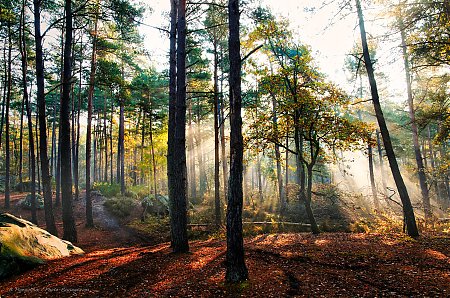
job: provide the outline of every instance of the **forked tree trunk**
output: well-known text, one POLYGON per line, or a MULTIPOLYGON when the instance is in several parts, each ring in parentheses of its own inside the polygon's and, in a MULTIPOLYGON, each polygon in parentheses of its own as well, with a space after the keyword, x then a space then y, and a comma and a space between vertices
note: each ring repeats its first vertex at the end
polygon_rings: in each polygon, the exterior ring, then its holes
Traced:
POLYGON ((243 145, 242 126, 241 109, 242 105, 241 84, 241 66, 239 26, 240 13, 239 6, 239 0, 228 0, 229 37, 228 41, 229 47, 229 54, 230 68, 229 79, 230 101, 230 173, 228 185, 227 204, 227 234, 226 274, 225 279, 228 282, 240 282, 248 279, 248 272, 245 264, 244 255, 243 230, 242 223, 243 191, 242 187, 243 161, 243 145))
POLYGON ((396 184, 402 204, 404 217, 408 235, 416 238, 419 234, 417 227, 413 208, 396 159, 390 136, 380 104, 377 86, 374 74, 374 70, 368 48, 367 40, 363 16, 361 7, 360 0, 356 0, 356 5, 358 14, 364 60, 369 80, 373 105, 385 148, 389 163, 391 168, 392 174, 396 184))

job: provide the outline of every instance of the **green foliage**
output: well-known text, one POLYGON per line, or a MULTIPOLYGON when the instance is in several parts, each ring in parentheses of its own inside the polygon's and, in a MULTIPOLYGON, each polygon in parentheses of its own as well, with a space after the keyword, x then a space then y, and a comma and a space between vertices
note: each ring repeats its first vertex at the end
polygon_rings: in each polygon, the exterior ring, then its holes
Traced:
POLYGON ((105 201, 104 205, 109 212, 119 218, 125 218, 131 214, 133 210, 134 209, 138 206, 138 202, 134 199, 129 197, 124 196, 120 196, 118 197, 110 198, 105 201))
POLYGON ((114 183, 115 184, 110 184, 106 182, 95 182, 93 185, 93 189, 100 192, 101 194, 107 198, 112 198, 116 196, 120 193, 120 184, 114 183))
MULTIPOLYGON (((22 202, 21 205, 23 208, 30 209, 32 208, 32 196, 31 194, 27 194, 25 198, 22 202)), ((44 200, 42 196, 38 194, 35 195, 36 207, 38 209, 44 209, 44 200)))

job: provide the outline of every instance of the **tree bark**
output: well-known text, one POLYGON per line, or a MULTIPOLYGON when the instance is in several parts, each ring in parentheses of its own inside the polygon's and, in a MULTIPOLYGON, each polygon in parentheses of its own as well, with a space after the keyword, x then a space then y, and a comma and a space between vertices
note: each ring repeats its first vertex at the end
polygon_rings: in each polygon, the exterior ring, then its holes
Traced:
MULTIPOLYGON (((169 185, 169 194, 171 211, 170 218, 172 238, 172 248, 174 252, 181 253, 189 251, 187 232, 187 178, 186 155, 185 144, 186 146, 186 46, 186 0, 179 0, 177 9, 177 33, 176 68, 177 72, 176 79, 176 101, 172 100, 173 107, 171 116, 174 117, 168 121, 172 122, 169 128, 169 135, 173 132, 173 138, 169 144, 171 147, 169 153, 172 156, 167 160, 172 164, 168 167, 169 185)), ((173 12, 171 11, 171 20, 173 17, 173 12)))
POLYGON ((239 0, 228 0, 228 6, 229 28, 229 37, 228 41, 229 47, 230 72, 229 77, 230 101, 230 174, 228 183, 227 228, 227 234, 226 275, 224 279, 228 282, 240 282, 248 279, 248 272, 245 264, 242 221, 243 193, 242 187, 243 161, 243 145, 242 126, 241 109, 242 105, 241 84, 241 66, 239 26, 240 13, 239 8, 239 0))
MULTIPOLYGON (((286 207, 286 195, 284 190, 282 174, 281 165, 281 159, 280 146, 277 144, 275 144, 275 154, 277 174, 278 193, 280 204, 280 214, 283 215, 285 211, 286 207)), ((274 95, 272 95, 272 112, 273 116, 272 119, 272 123, 275 135, 278 136, 278 125, 277 108, 278 104, 276 99, 274 95)))
POLYGON ((387 186, 385 176, 384 165, 384 161, 382 151, 380 135, 378 128, 376 131, 377 141, 377 146, 379 158, 380 166, 381 180, 382 178, 383 193, 386 197, 387 195, 387 186))
POLYGON ((408 104, 409 110, 409 114, 411 121, 411 130, 412 134, 415 157, 416 161, 419 180, 421 190, 423 207, 424 208, 425 220, 428 222, 432 217, 432 212, 429 195, 427 179, 426 178, 425 169, 420 148, 419 141, 418 130, 416 122, 413 98, 411 83, 411 78, 409 63, 409 59, 406 47, 406 35, 404 29, 404 25, 400 17, 398 20, 400 29, 402 46, 402 50, 405 70, 407 90, 408 104))
POLYGON ((92 132, 92 113, 93 107, 92 102, 94 94, 95 84, 96 67, 97 59, 97 37, 98 15, 98 2, 95 4, 97 5, 95 13, 94 29, 92 33, 93 37, 92 46, 90 75, 89 82, 89 86, 87 102, 88 102, 87 109, 87 128, 86 137, 86 168, 85 172, 86 186, 85 198, 86 202, 86 227, 94 227, 93 216, 92 204, 91 191, 91 174, 92 132))
MULTIPOLYGON (((46 114, 44 87, 44 65, 42 45, 42 39, 40 25, 40 6, 41 2, 37 0, 33 0, 34 10, 34 27, 35 31, 34 34, 36 51, 35 52, 36 75, 37 87, 37 99, 38 111, 37 115, 39 122, 39 137, 36 131, 36 138, 40 143, 37 142, 39 154, 38 155, 38 163, 40 158, 41 166, 41 171, 44 201, 45 218, 47 231, 56 236, 58 235, 54 219, 52 201, 51 182, 51 178, 49 174, 49 166, 47 154, 46 114)), ((38 189, 40 189, 39 163, 38 166, 38 189)), ((38 125, 36 122, 36 128, 38 125)))
POLYGON ((5 178, 5 209, 10 209, 10 129, 9 112, 11 99, 12 77, 12 41, 11 22, 8 22, 8 67, 7 71, 8 73, 7 92, 6 96, 5 117, 5 178))
POLYGON ((119 128, 118 149, 118 176, 122 195, 125 195, 126 188, 125 187, 125 173, 124 154, 125 156, 124 147, 124 121, 125 123, 124 114, 124 99, 120 99, 119 124, 119 128))
POLYGON ((369 166, 369 172, 370 180, 372 195, 374 203, 375 210, 379 210, 379 203, 377 191, 375 182, 374 173, 373 151, 372 147, 369 143, 367 149, 368 152, 369 166))
MULTIPOLYGON (((221 215, 220 192, 220 171, 219 148, 219 105, 218 82, 218 63, 217 44, 215 40, 214 43, 214 100, 214 157, 214 187, 215 217, 215 223, 218 228, 221 223, 221 215)), ((226 160, 221 160, 225 165, 226 160)), ((224 185, 226 182, 224 179, 224 185)))
POLYGON ((391 169, 402 203, 403 211, 408 235, 416 238, 419 234, 417 227, 413 208, 408 194, 407 189, 402 177, 395 155, 391 141, 390 135, 384 117, 379 100, 379 96, 372 63, 368 48, 367 40, 360 0, 356 0, 356 4, 358 13, 359 23, 364 60, 369 80, 372 98, 376 116, 382 137, 388 159, 391 169))
POLYGON ((73 199, 72 194, 72 182, 71 159, 71 148, 70 135, 71 131, 70 126, 70 100, 72 67, 71 62, 72 59, 71 55, 72 35, 73 31, 72 24, 72 4, 71 0, 65 0, 66 24, 65 36, 64 59, 63 84, 63 94, 61 99, 60 116, 60 142, 59 146, 61 149, 61 183, 62 205, 63 212, 62 216, 63 220, 63 239, 73 242, 77 242, 77 233, 74 220, 72 203, 73 199))
MULTIPOLYGON (((32 119, 27 83, 27 71, 28 67, 27 52, 25 32, 25 13, 26 5, 25 0, 22 0, 21 23, 21 27, 19 33, 19 48, 21 53, 22 71, 23 99, 24 104, 25 102, 26 109, 28 129, 29 151, 30 155, 29 166, 31 169, 31 198, 32 202, 31 207, 32 218, 32 222, 37 225, 38 223, 37 217, 36 194, 36 174, 35 153, 33 133, 32 119)), ((20 150, 22 151, 22 147, 20 150)))

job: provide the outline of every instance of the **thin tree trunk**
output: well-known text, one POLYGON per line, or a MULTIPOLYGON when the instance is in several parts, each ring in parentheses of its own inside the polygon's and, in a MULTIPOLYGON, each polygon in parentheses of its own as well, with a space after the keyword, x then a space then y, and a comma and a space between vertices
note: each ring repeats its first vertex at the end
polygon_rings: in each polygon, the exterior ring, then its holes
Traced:
MULTIPOLYGON (((19 182, 20 188, 19 186, 19 191, 23 191, 23 177, 22 173, 23 167, 23 122, 25 99, 25 95, 24 95, 22 100, 20 116, 20 123, 19 142, 19 168, 18 172, 19 176, 19 182)), ((22 63, 22 68, 23 66, 23 62, 22 63)), ((23 60, 23 56, 22 59, 23 60)))
POLYGON ((61 183, 62 205, 63 212, 62 216, 63 222, 63 239, 73 242, 77 242, 77 233, 74 220, 72 203, 73 199, 72 190, 71 152, 70 108, 71 74, 72 74, 71 67, 71 55, 72 35, 73 31, 72 24, 72 4, 71 0, 65 0, 66 28, 65 36, 64 59, 63 84, 63 93, 61 101, 60 114, 60 142, 59 146, 61 149, 61 183))
POLYGON ((107 125, 107 121, 106 123, 107 115, 107 108, 106 93, 104 96, 103 116, 103 127, 104 141, 105 151, 104 149, 105 155, 104 174, 104 182, 107 182, 108 178, 108 144, 107 125))
POLYGON ((422 197, 423 209, 424 207, 425 220, 428 222, 432 217, 432 212, 429 195, 427 179, 426 180, 425 169, 419 143, 418 130, 415 117, 415 113, 414 106, 411 83, 412 76, 410 75, 409 59, 406 47, 406 35, 404 29, 404 25, 400 17, 398 20, 400 29, 402 45, 402 50, 404 62, 406 79, 407 86, 407 90, 409 113, 411 121, 411 129, 412 133, 414 150, 417 167, 418 174, 422 197))
POLYGON ((114 179, 113 174, 114 176, 113 167, 113 157, 114 159, 113 150, 113 122, 114 106, 113 102, 111 102, 110 129, 109 133, 110 137, 110 155, 111 159, 110 164, 110 184, 112 184, 114 183, 114 179))
POLYGON ((52 202, 51 179, 49 172, 49 166, 47 152, 46 116, 44 82, 44 66, 42 44, 42 39, 40 25, 40 7, 41 1, 37 0, 34 0, 34 24, 35 32, 34 36, 36 49, 35 54, 36 64, 37 97, 39 124, 39 147, 41 167, 45 214, 46 226, 47 231, 57 236, 57 231, 54 219, 52 202))
POLYGON ((289 136, 289 131, 287 131, 286 138, 286 142, 285 159, 285 187, 286 201, 286 205, 288 202, 288 194, 289 176, 289 136))
POLYGON ((124 99, 120 99, 120 107, 119 128, 118 149, 118 173, 119 181, 121 189, 121 194, 124 195, 126 190, 125 185, 125 173, 124 154, 125 156, 124 147, 124 124, 125 126, 124 120, 125 122, 124 115, 124 99))
MULTIPOLYGON (((31 204, 32 222, 37 225, 38 223, 37 217, 36 194, 36 176, 34 144, 31 109, 30 107, 29 98, 27 84, 27 69, 28 69, 26 40, 25 33, 25 13, 26 5, 25 0, 22 0, 21 21, 21 27, 19 33, 19 48, 21 53, 22 71, 23 99, 24 104, 25 102, 28 125, 28 129, 29 151, 30 155, 29 166, 31 169, 31 204)), ((21 127, 23 123, 22 116, 21 116, 21 127)), ((20 148, 20 152, 22 157, 22 148, 20 148)))
MULTIPOLYGON (((141 134, 141 143, 140 162, 142 166, 144 162, 144 155, 145 137, 145 126, 146 114, 144 109, 143 114, 143 116, 141 134)), ((140 184, 144 184, 144 167, 142 167, 140 173, 140 184)), ((151 121, 152 116, 150 113, 150 123, 151 121)), ((149 97, 150 99, 150 95, 149 93, 149 97)), ((150 129, 151 131, 151 126, 150 129)))
MULTIPOLYGON (((153 121, 152 123, 153 115, 153 111, 152 102, 150 99, 150 114, 149 119, 150 117, 149 130, 150 144, 152 157, 152 161, 153 179, 154 197, 156 200, 158 192, 157 187, 157 177, 156 179, 157 172, 156 167, 155 154, 153 138, 153 121)), ((144 120, 145 118, 145 111, 144 113, 144 120)))
POLYGON ((60 206, 61 204, 61 149, 60 147, 61 141, 60 137, 61 133, 60 125, 58 125, 58 142, 57 147, 56 166, 56 173, 55 177, 56 187, 55 206, 60 206))
POLYGON ((99 9, 97 0, 96 7, 93 35, 91 58, 91 65, 89 82, 88 99, 87 98, 88 104, 86 142, 86 168, 85 172, 86 186, 86 198, 85 196, 86 204, 86 227, 94 227, 93 216, 92 204, 91 191, 91 173, 92 133, 92 113, 93 107, 92 103, 94 94, 95 82, 96 69, 97 55, 97 35, 98 17, 99 9))
POLYGON ((380 166, 381 180, 382 178, 383 193, 386 197, 387 195, 387 186, 385 177, 384 164, 384 160, 382 152, 381 142, 379 130, 377 128, 376 132, 377 140, 377 146, 379 158, 380 166))
POLYGON ((56 168, 55 170, 56 164, 56 155, 57 157, 56 150, 56 129, 55 125, 56 119, 56 106, 53 106, 53 110, 52 129, 52 134, 51 138, 52 144, 51 149, 50 168, 50 176, 52 176, 53 177, 56 173, 56 168))
MULTIPOLYGON (((37 183, 38 193, 41 193, 41 187, 40 168, 40 156, 39 151, 40 153, 39 144, 39 138, 38 129, 39 123, 38 125, 39 117, 39 112, 36 112, 35 121, 36 125, 35 125, 36 145, 36 161, 37 167, 36 165, 37 171, 37 183)), ((44 209, 45 207, 45 196, 44 198, 44 209)), ((47 229, 48 231, 48 226, 47 229)))
POLYGON ((188 115, 188 137, 187 142, 188 140, 189 162, 189 171, 190 173, 188 181, 190 185, 191 195, 191 200, 195 200, 197 199, 196 176, 195 161, 194 144, 194 133, 192 125, 192 99, 189 100, 188 115))
POLYGON ((196 153, 199 164, 199 195, 202 200, 204 199, 205 191, 206 193, 207 183, 207 179, 206 175, 204 162, 202 137, 201 132, 201 122, 200 111, 199 102, 197 107, 197 111, 196 136, 196 153))
MULTIPOLYGON (((218 63, 217 44, 218 43, 214 42, 214 108, 213 106, 214 112, 214 191, 215 213, 215 223, 218 228, 221 223, 221 214, 220 191, 220 177, 219 144, 219 105, 218 82, 218 63)), ((226 160, 222 159, 222 163, 225 164, 226 160)), ((224 179, 224 185, 226 182, 224 179)))
POLYGON ((429 151, 430 161, 431 171, 433 174, 433 180, 432 184, 435 191, 439 200, 442 200, 442 192, 437 182, 437 180, 435 176, 436 165, 435 160, 435 153, 433 149, 433 144, 432 140, 431 133, 430 125, 427 126, 428 141, 429 151))
MULTIPOLYGON (((1 113, 0 128, 0 149, 2 145, 1 139, 2 140, 4 121, 4 116, 5 106, 7 94, 7 90, 9 74, 8 69, 8 62, 7 53, 8 47, 4 46, 3 49, 4 72, 4 77, 3 92, 1 113)), ((7 45, 8 35, 5 35, 4 41, 4 45, 7 45)))
POLYGON ((365 65, 369 79, 373 105, 385 148, 388 159, 391 169, 399 194, 403 207, 403 211, 408 235, 415 237, 419 235, 417 227, 413 208, 396 159, 392 145, 390 136, 384 117, 379 100, 379 97, 372 63, 368 48, 367 40, 360 0, 356 0, 356 4, 358 13, 360 31, 365 65))
POLYGON ((8 22, 8 70, 7 68, 8 73, 7 92, 6 98, 5 117, 5 146, 6 150, 5 165, 5 209, 10 209, 10 129, 9 112, 11 99, 12 77, 12 39, 11 24, 12 23, 8 22))
MULTIPOLYGON (((280 204, 280 214, 283 215, 285 211, 286 207, 286 195, 284 191, 282 174, 281 165, 281 161, 280 146, 277 144, 275 144, 275 154, 277 174, 278 193, 280 204)), ((278 104, 276 99, 274 95, 272 95, 272 111, 273 115, 272 119, 272 123, 274 130, 275 135, 278 136, 278 125, 277 108, 278 104)))
POLYGON ((243 195, 242 191, 243 153, 242 121, 241 114, 242 101, 241 88, 241 59, 240 52, 239 19, 240 15, 239 4, 239 0, 228 0, 229 32, 229 37, 228 41, 229 47, 230 75, 229 73, 230 102, 230 173, 228 185, 227 226, 227 234, 226 274, 225 279, 228 282, 240 282, 248 279, 248 272, 245 264, 244 255, 242 220, 243 195))
POLYGON ((375 210, 379 210, 380 206, 379 207, 379 202, 377 192, 374 175, 374 171, 373 154, 373 150, 371 145, 369 144, 368 143, 367 152, 368 150, 369 168, 369 172, 370 180, 372 195, 374 203, 375 210))

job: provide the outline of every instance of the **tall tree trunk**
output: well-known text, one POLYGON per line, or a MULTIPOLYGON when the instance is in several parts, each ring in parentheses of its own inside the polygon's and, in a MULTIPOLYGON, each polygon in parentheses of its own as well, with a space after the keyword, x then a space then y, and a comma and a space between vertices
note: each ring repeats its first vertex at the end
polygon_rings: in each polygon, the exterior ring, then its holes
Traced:
MULTIPOLYGON (((153 136, 153 111, 152 102, 150 99, 150 114, 149 119, 150 117, 149 130, 150 143, 152 159, 153 180, 154 196, 156 200, 158 192, 157 187, 157 176, 156 178, 157 172, 156 167, 155 154, 153 136)), ((145 118, 145 111, 144 113, 144 120, 145 118)), ((145 123, 142 124, 145 125, 145 123)))
POLYGON ((422 197, 423 209, 424 207, 425 220, 428 222, 432 217, 432 211, 430 201, 427 181, 425 171, 424 165, 421 152, 419 142, 418 130, 415 117, 415 113, 412 90, 411 83, 412 77, 410 73, 409 59, 406 46, 406 34, 405 34, 403 21, 399 17, 398 21, 401 35, 402 49, 405 70, 408 100, 409 114, 411 121, 411 127, 413 142, 415 156, 417 167, 418 174, 422 197))
POLYGON ((91 191, 91 172, 92 128, 92 113, 93 107, 92 103, 94 94, 95 82, 96 69, 97 55, 97 37, 98 15, 99 11, 98 2, 97 0, 95 11, 94 29, 92 33, 93 37, 92 46, 89 85, 88 96, 87 100, 88 104, 87 108, 87 116, 86 149, 86 167, 85 171, 86 187, 85 197, 86 203, 86 227, 94 227, 93 216, 92 204, 91 191))
POLYGON ((104 151, 105 155, 104 174, 104 182, 107 182, 108 180, 108 144, 107 125, 107 121, 106 123, 107 117, 107 107, 106 92, 104 95, 103 118, 103 128, 105 152, 104 151))
POLYGON ((56 173, 55 177, 56 187, 55 193, 56 191, 55 200, 55 206, 60 206, 61 204, 61 153, 60 142, 61 144, 60 135, 61 131, 60 129, 60 125, 58 125, 58 143, 57 147, 56 166, 56 173))
POLYGON ((110 155, 111 159, 110 164, 110 184, 113 184, 114 180, 113 174, 114 176, 113 169, 113 162, 114 157, 113 152, 113 120, 114 110, 114 106, 113 102, 111 102, 110 129, 109 133, 110 137, 110 155))
POLYGON ((442 200, 442 192, 440 187, 435 176, 436 165, 435 160, 435 152, 433 149, 433 144, 431 134, 430 124, 427 127, 427 138, 429 149, 431 171, 433 174, 433 180, 432 185, 435 190, 436 193, 439 200, 442 200))
POLYGON ((5 164, 5 209, 10 209, 10 129, 9 112, 11 99, 12 77, 12 39, 11 24, 12 23, 8 22, 8 66, 7 73, 8 71, 7 93, 6 97, 5 118, 5 153, 6 151, 5 164))
MULTIPOLYGON (((8 78, 9 78, 8 65, 7 51, 8 47, 4 46, 3 49, 4 72, 3 93, 1 107, 2 105, 1 109, 0 130, 0 149, 2 145, 1 139, 2 140, 4 121, 4 113, 7 94, 8 78)), ((8 36, 5 36, 4 41, 4 45, 6 45, 7 44, 8 36)))
POLYGON ((118 167, 118 171, 117 171, 121 190, 121 194, 124 195, 126 190, 125 185, 125 173, 124 154, 125 156, 124 147, 124 121, 125 123, 124 114, 124 99, 120 99, 119 125, 118 151, 118 161, 117 163, 118 167))
POLYGON ((41 173, 43 189, 45 214, 46 227, 49 232, 57 236, 57 231, 54 219, 52 202, 51 179, 49 172, 49 167, 47 151, 46 116, 44 82, 44 65, 42 45, 42 39, 40 25, 40 7, 41 1, 37 0, 34 0, 34 24, 35 32, 34 36, 36 49, 35 53, 36 65, 37 99, 39 123, 39 147, 41 167, 41 173))
MULTIPOLYGON (((168 166, 169 192, 171 212, 170 223, 171 223, 172 245, 173 252, 185 252, 189 251, 187 232, 187 182, 186 153, 185 146, 186 138, 185 134, 186 112, 186 13, 186 0, 179 0, 177 10, 177 30, 178 35, 177 39, 176 60, 176 100, 172 99, 172 114, 169 110, 169 135, 173 134, 173 139, 169 139, 169 149, 168 166)), ((175 25, 172 23, 174 16, 174 10, 173 6, 176 2, 172 2, 171 17, 171 26, 175 25)), ((171 69, 173 66, 172 47, 173 45, 171 40, 171 69)), ((171 38, 174 31, 175 30, 171 27, 171 38)), ((173 75, 173 69, 170 74, 173 75)), ((171 84, 173 82, 171 77, 171 84)))
MULTIPOLYGON (((28 129, 29 151, 30 155, 29 166, 31 169, 31 204, 32 222, 37 225, 38 223, 37 217, 36 194, 36 178, 35 157, 33 131, 31 110, 29 100, 28 90, 27 83, 27 68, 28 70, 27 52, 25 31, 25 14, 26 4, 25 0, 22 0, 21 21, 20 19, 21 27, 19 33, 19 47, 21 55, 22 73, 23 97, 23 101, 25 104, 28 123, 28 129)), ((21 127, 23 122, 22 119, 22 114, 21 117, 21 127)), ((21 154, 22 156, 22 148, 20 148, 21 154)))
POLYGON ((55 126, 56 118, 56 107, 54 104, 53 109, 52 129, 51 143, 52 142, 51 150, 50 167, 50 176, 53 177, 56 173, 56 155, 57 157, 56 150, 56 124, 55 126))
POLYGON ((62 205, 63 212, 62 216, 63 222, 63 239, 73 242, 77 242, 77 233, 74 220, 72 203, 73 199, 72 194, 72 182, 71 159, 71 148, 70 135, 71 131, 70 124, 70 112, 71 71, 71 55, 72 35, 73 31, 72 24, 72 4, 71 0, 65 0, 66 28, 65 36, 64 59, 63 84, 63 93, 61 101, 60 114, 60 142, 59 146, 61 149, 61 183, 62 205))
MULTIPOLYGON (((39 151, 40 153, 39 144, 39 138, 38 129, 39 123, 38 125, 39 119, 39 114, 40 113, 36 112, 35 121, 36 125, 35 126, 36 146, 36 161, 37 167, 36 165, 37 171, 37 187, 39 195, 41 192, 41 188, 40 169, 40 156, 39 151)), ((44 199, 44 208, 45 206, 45 197, 44 199)))
POLYGON ((196 137, 196 145, 197 157, 199 164, 199 194, 202 200, 203 200, 206 191, 207 185, 207 179, 205 169, 203 151, 203 146, 201 130, 201 120, 200 101, 197 101, 197 110, 196 137))
MULTIPOLYGON (((275 154, 277 174, 278 193, 280 204, 280 214, 283 215, 285 211, 286 207, 286 196, 283 185, 283 182, 281 166, 281 161, 280 146, 277 144, 275 144, 275 154)), ((273 113, 272 121, 272 125, 275 133, 278 137, 278 125, 277 108, 278 104, 276 99, 274 95, 272 95, 272 115, 273 113)))
POLYGON ((356 0, 359 22, 364 59, 365 64, 369 79, 373 105, 385 148, 388 159, 391 169, 402 203, 404 216, 408 235, 415 237, 419 235, 417 227, 413 208, 404 182, 398 165, 392 145, 390 136, 380 104, 378 92, 372 63, 368 48, 367 40, 360 0, 356 0))
POLYGON ((191 200, 195 200, 197 199, 196 176, 195 161, 194 146, 194 135, 192 123, 192 99, 189 99, 188 114, 188 137, 187 139, 188 143, 189 159, 189 177, 188 182, 190 186, 191 195, 190 196, 191 200))
POLYGON ((378 129, 376 130, 377 142, 377 146, 379 158, 380 166, 381 180, 382 178, 383 193, 386 197, 387 195, 387 186, 385 176, 384 165, 384 161, 381 144, 380 133, 378 129))
MULTIPOLYGON (((214 185, 215 219, 215 223, 218 228, 221 223, 221 214, 220 191, 220 172, 219 149, 219 105, 218 82, 218 63, 217 44, 215 40, 214 45, 214 108, 214 170, 214 185)), ((225 164, 227 160, 222 160, 222 163, 225 164)), ((226 182, 224 179, 224 185, 226 182)))
POLYGON ((239 0, 228 0, 229 30, 229 40, 228 38, 230 69, 229 78, 230 100, 230 174, 229 178, 227 199, 228 203, 227 208, 227 234, 226 274, 225 279, 228 282, 240 282, 248 279, 248 272, 245 264, 244 255, 243 233, 242 222, 243 192, 242 188, 243 160, 243 145, 242 126, 241 109, 242 105, 241 84, 241 66, 239 24, 240 13, 239 8, 239 0))
POLYGON ((288 202, 288 194, 289 176, 289 149, 289 128, 288 131, 286 133, 286 139, 285 161, 285 187, 286 201, 286 205, 288 202))
MULTIPOLYGON (((144 162, 144 156, 145 136, 145 127, 146 113, 144 109, 143 112, 143 117, 141 129, 141 139, 140 162, 142 166, 144 162)), ((144 167, 142 167, 140 173, 140 184, 144 184, 144 167)), ((150 112, 150 114, 150 124, 152 116, 150 112)), ((149 96, 150 99, 150 93, 148 96, 149 96)), ((152 129, 150 126, 150 130, 152 129)))
MULTIPOLYGON (((20 188, 19 186, 19 191, 23 191, 23 177, 22 173, 23 169, 23 121, 25 100, 25 96, 23 96, 22 103, 21 102, 20 121, 19 144, 19 168, 18 172, 19 178, 19 182, 20 188)), ((23 53, 21 59, 23 60, 23 53)), ((22 63, 22 68, 23 66, 23 61, 22 63)))
POLYGON ((375 210, 379 210, 379 202, 377 192, 374 175, 374 170, 373 153, 373 149, 371 145, 369 143, 367 148, 369 163, 369 172, 370 180, 372 195, 374 203, 375 210))
POLYGON ((82 91, 81 93, 82 85, 82 70, 81 72, 82 66, 82 59, 80 59, 80 70, 79 85, 79 89, 77 109, 77 116, 76 125, 77 129, 76 132, 75 151, 74 172, 75 178, 74 176, 75 184, 75 198, 79 200, 79 174, 80 176, 79 169, 79 158, 80 136, 80 117, 82 101, 82 91))

